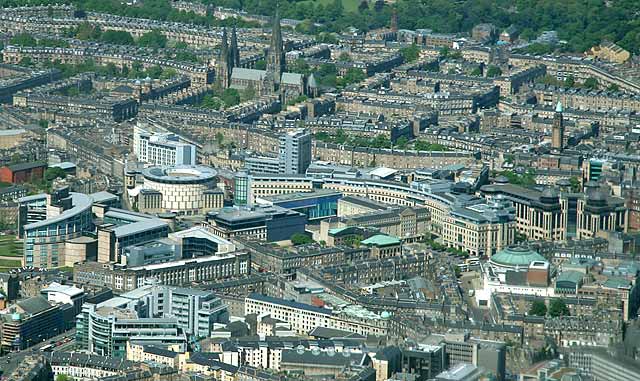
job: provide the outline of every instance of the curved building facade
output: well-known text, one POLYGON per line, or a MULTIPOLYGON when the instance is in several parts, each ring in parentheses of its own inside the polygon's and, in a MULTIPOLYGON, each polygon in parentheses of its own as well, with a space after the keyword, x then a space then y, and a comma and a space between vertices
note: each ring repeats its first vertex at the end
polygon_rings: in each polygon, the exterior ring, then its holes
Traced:
POLYGON ((50 268, 64 266, 73 266, 75 256, 65 257, 65 242, 81 236, 86 232, 93 232, 92 210, 93 200, 88 194, 69 192, 67 187, 49 195, 45 194, 30 196, 19 199, 20 207, 20 229, 21 235, 24 239, 24 256, 23 261, 25 266, 42 267, 50 268))
POLYGON ((183 215, 200 214, 209 210, 218 208, 222 206, 222 194, 217 192, 210 192, 215 188, 217 172, 211 167, 196 165, 186 165, 182 166, 160 166, 150 167, 142 171, 144 179, 143 189, 149 189, 161 193, 160 210, 168 212, 172 212, 183 215))

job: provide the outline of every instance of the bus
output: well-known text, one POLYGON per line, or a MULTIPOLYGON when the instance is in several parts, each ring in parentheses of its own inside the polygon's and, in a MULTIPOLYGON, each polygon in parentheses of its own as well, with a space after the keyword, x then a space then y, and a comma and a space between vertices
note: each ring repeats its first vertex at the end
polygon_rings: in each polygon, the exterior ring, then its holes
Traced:
POLYGON ((49 344, 40 348, 40 351, 43 352, 51 352, 55 348, 55 344, 49 344))

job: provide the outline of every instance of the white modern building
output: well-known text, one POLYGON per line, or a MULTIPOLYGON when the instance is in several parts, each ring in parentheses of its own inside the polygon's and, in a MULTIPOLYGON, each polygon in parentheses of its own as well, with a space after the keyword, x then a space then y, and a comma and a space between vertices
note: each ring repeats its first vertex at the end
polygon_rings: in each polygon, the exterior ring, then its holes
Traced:
POLYGON ((222 207, 222 192, 212 192, 216 187, 216 171, 211 167, 196 165, 180 165, 176 166, 155 166, 144 169, 142 173, 144 180, 142 189, 153 190, 161 193, 160 209, 164 211, 184 215, 200 214, 210 210, 222 207))
POLYGON ((56 282, 53 282, 45 288, 41 290, 41 294, 51 303, 56 304, 68 304, 73 306, 75 314, 77 314, 81 312, 82 305, 85 299, 85 293, 83 289, 70 285, 63 285, 56 282))
POLYGON ((295 131, 291 131, 280 136, 279 141, 279 162, 281 174, 304 174, 311 163, 312 150, 311 135, 307 130, 301 129, 295 131))
POLYGON ((139 161, 152 165, 170 166, 177 165, 196 165, 196 146, 191 144, 185 143, 180 141, 179 136, 167 133, 151 133, 138 126, 134 126, 134 135, 133 150, 139 161))

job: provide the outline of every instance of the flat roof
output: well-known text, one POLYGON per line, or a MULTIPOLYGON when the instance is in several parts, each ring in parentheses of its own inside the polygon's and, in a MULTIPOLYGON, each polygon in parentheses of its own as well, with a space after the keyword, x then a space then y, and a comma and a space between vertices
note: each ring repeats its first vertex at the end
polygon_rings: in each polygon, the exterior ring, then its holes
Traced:
POLYGON ((148 265, 128 268, 134 270, 154 270, 166 268, 171 267, 180 267, 185 265, 188 263, 203 263, 233 258, 234 256, 233 254, 229 254, 225 255, 216 254, 211 256, 204 256, 195 258, 180 260, 148 265))
POLYGON ((169 234, 169 238, 184 238, 189 237, 202 238, 214 242, 218 244, 231 244, 231 242, 220 237, 215 235, 205 228, 200 226, 196 226, 191 228, 169 234))
POLYGON ((343 194, 341 192, 329 189, 317 189, 310 192, 300 192, 268 196, 264 197, 260 197, 260 199, 273 202, 295 201, 308 199, 318 197, 336 196, 340 196, 343 194))
POLYGON ((147 231, 158 229, 164 227, 168 227, 167 223, 159 219, 149 218, 149 219, 128 224, 114 227, 112 230, 117 237, 122 237, 142 232, 147 231))
POLYGON ((385 246, 396 245, 400 244, 400 240, 398 238, 391 236, 382 234, 378 234, 360 242, 365 245, 385 246))
POLYGON ((216 177, 217 173, 213 168, 207 166, 197 165, 180 165, 176 166, 155 166, 147 168, 142 171, 143 178, 153 181, 164 183, 186 184, 191 183, 198 183, 210 181, 216 177))

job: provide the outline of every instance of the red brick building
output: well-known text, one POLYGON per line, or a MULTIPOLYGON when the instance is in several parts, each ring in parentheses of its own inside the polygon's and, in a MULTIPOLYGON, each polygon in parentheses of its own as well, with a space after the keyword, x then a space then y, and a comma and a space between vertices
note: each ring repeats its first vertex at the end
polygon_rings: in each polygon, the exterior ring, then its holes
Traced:
POLYGON ((0 168, 0 182, 19 184, 36 180, 42 179, 47 168, 47 164, 43 162, 31 162, 29 163, 23 163, 6 166, 0 168))

